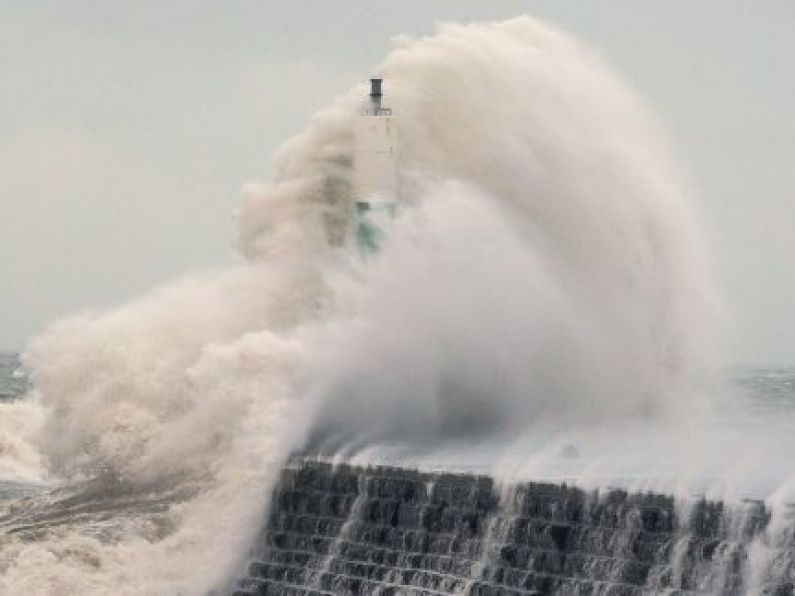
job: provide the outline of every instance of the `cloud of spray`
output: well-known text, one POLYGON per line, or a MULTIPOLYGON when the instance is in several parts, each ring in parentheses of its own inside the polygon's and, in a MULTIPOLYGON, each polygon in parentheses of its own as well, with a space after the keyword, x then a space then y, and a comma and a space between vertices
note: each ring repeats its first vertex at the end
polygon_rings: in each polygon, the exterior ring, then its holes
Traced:
MULTIPOLYGON (((403 199, 408 205, 381 257, 361 271, 362 285, 348 297, 349 286, 334 289, 335 296, 350 298, 347 319, 336 319, 321 373, 325 423, 336 426, 366 428, 365 434, 447 434, 518 430, 541 418, 604 422, 621 415, 679 418, 684 407, 692 417, 705 405, 704 390, 712 358, 715 306, 692 218, 663 145, 641 102, 601 62, 570 39, 527 18, 494 25, 444 26, 436 37, 404 41, 383 64, 390 103, 398 114, 403 199)), ((315 147, 333 154, 345 136, 329 141, 324 128, 315 147)))
POLYGON ((303 348, 284 331, 310 315, 310 273, 294 263, 252 264, 212 276, 184 280, 106 314, 78 316, 55 325, 31 345, 25 359, 36 383, 32 402, 47 412, 36 439, 49 476, 78 487, 85 482, 100 501, 91 507, 114 509, 113 492, 120 485, 129 498, 142 500, 141 515, 119 513, 105 531, 110 538, 80 524, 55 527, 32 542, 10 540, 0 548, 0 593, 75 594, 98 593, 199 593, 221 583, 245 551, 260 520, 267 488, 290 451, 300 444, 305 421, 291 386, 292 373, 303 357, 303 348), (157 520, 144 514, 149 495, 175 496, 165 519, 157 520))
POLYGON ((170 508, 170 530, 157 535, 131 518, 113 545, 69 527, 30 544, 9 543, 1 550, 2 588, 13 593, 198 592, 220 583, 244 555, 280 463, 310 435, 317 444, 519 433, 539 421, 595 426, 617 417, 673 418, 684 405, 692 412, 707 376, 712 328, 712 302, 690 216, 662 145, 641 104, 598 59, 567 37, 527 17, 501 23, 442 27, 432 38, 400 39, 382 66, 388 97, 399 118, 402 212, 381 255, 362 264, 348 246, 354 125, 363 91, 357 88, 315 117, 307 129, 279 152, 274 184, 251 187, 240 215, 241 247, 249 262, 229 272, 180 282, 106 314, 76 317, 57 324, 32 344, 25 359, 36 384, 34 399, 48 413, 37 442, 51 473, 70 481, 111 477, 135 487, 191 485, 195 492, 170 508))

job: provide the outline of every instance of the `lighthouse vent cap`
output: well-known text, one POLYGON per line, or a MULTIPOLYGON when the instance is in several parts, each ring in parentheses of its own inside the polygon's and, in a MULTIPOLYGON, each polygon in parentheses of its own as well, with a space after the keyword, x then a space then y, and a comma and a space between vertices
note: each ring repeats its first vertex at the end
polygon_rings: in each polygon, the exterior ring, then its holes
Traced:
POLYGON ((383 78, 370 78, 371 85, 369 97, 369 105, 362 113, 367 116, 388 117, 392 115, 392 110, 389 108, 382 107, 382 86, 383 78))

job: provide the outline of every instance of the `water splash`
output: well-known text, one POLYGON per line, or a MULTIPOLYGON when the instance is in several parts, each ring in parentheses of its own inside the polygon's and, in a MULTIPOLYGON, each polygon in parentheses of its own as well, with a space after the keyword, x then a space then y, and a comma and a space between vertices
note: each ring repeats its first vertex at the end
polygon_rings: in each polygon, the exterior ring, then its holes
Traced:
MULTIPOLYGON (((111 506, 112 499, 92 501, 91 516, 71 518, 34 536, 21 530, 0 542, 0 590, 9 593, 198 593, 222 586, 245 557, 277 471, 290 453, 306 445, 360 448, 385 439, 431 444, 439 437, 516 436, 536 424, 571 424, 591 428, 625 418, 676 422, 685 407, 691 420, 706 402, 705 384, 711 372, 714 303, 690 213, 665 149, 641 102, 593 54, 566 36, 526 17, 500 23, 442 26, 434 37, 399 40, 381 67, 391 101, 400 117, 400 186, 405 207, 379 259, 363 264, 348 247, 353 129, 362 89, 355 89, 316 116, 305 131, 286 144, 277 157, 274 183, 250 186, 240 215, 241 249, 248 262, 229 271, 184 279, 107 313, 81 315, 57 323, 29 346, 25 359, 35 385, 31 400, 47 416, 36 442, 47 476, 85 495, 122 485, 132 493, 180 495, 155 512, 111 506)), ((30 505, 46 518, 47 500, 30 505)))

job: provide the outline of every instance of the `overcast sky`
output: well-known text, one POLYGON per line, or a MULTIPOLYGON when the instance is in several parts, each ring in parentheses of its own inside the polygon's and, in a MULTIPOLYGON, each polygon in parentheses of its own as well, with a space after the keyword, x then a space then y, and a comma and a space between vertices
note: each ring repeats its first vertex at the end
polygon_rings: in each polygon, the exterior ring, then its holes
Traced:
POLYGON ((184 272, 222 266, 236 259, 233 215, 244 181, 267 178, 269 157, 282 140, 301 129, 315 110, 368 74, 388 51, 390 35, 431 33, 436 21, 499 19, 526 13, 545 19, 588 41, 651 102, 672 138, 677 153, 697 191, 694 201, 708 234, 717 272, 734 319, 733 359, 743 363, 795 363, 795 4, 792 0, 600 1, 322 0, 142 0, 124 3, 100 0, 42 1, 0 3, 0 348, 18 349, 49 322, 72 311, 110 306, 184 272))

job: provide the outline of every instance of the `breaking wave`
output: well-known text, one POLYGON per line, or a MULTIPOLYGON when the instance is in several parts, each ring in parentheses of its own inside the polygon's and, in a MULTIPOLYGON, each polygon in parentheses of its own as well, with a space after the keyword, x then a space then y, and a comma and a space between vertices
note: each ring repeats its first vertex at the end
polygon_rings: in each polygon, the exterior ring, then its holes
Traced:
POLYGON ((28 346, 24 361, 35 385, 26 403, 39 417, 17 440, 41 459, 40 478, 60 487, 22 504, 0 520, 8 531, 0 543, 0 588, 8 594, 201 593, 223 588, 246 554, 281 465, 290 454, 310 447, 329 452, 389 442, 433 445, 443 438, 520 436, 544 425, 597 429, 629 418, 666 426, 708 410, 716 308, 697 234, 678 176, 644 104, 587 48, 540 22, 524 17, 500 23, 441 26, 435 36, 399 39, 379 69, 386 76, 386 96, 399 118, 401 212, 379 257, 363 262, 348 244, 353 131, 364 89, 355 88, 321 112, 277 154, 274 183, 248 186, 240 214, 241 250, 247 261, 231 270, 185 278, 111 311, 78 315, 55 324, 28 346))

